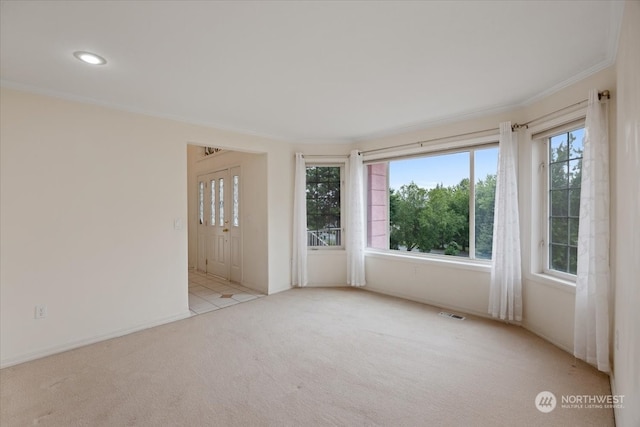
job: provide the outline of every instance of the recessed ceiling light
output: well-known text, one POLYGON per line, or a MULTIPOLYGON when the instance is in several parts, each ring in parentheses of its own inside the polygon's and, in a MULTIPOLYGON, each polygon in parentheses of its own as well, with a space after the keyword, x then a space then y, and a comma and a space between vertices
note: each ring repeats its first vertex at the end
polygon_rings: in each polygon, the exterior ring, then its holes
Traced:
POLYGON ((85 63, 92 65, 104 65, 108 61, 102 57, 93 53, 88 52, 84 51, 77 51, 72 54, 77 58, 77 59, 85 63))

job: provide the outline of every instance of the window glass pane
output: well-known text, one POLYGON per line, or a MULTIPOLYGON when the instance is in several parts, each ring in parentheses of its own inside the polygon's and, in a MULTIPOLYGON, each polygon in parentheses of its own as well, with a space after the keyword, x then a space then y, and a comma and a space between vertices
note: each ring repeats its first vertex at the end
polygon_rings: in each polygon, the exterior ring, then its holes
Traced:
POLYGON ((567 160, 568 156, 568 152, 567 133, 561 134, 550 138, 550 162, 555 162, 567 160))
POLYGON ((469 243, 469 152, 458 153, 394 161, 389 162, 389 200, 390 226, 389 247, 396 250, 433 253, 468 257, 469 243))
POLYGON ((198 208, 199 216, 199 224, 203 224, 204 222, 204 182, 200 181, 199 184, 199 194, 198 198, 199 202, 198 208))
POLYGON ((550 218, 550 231, 551 243, 567 244, 568 242, 569 231, 568 218, 550 218))
POLYGON ((568 187, 568 162, 563 162, 559 163, 552 163, 550 166, 550 189, 563 189, 568 187))
POLYGON ((327 246, 342 246, 341 235, 341 168, 337 166, 308 166, 306 172, 306 190, 308 246, 322 247, 327 246))
POLYGON ((216 198, 215 193, 215 180, 211 180, 210 183, 210 192, 211 204, 210 209, 211 207, 211 212, 210 225, 214 226, 216 223, 216 216, 215 211, 216 213, 215 202, 216 198))
POLYGON ((568 247, 564 245, 558 245, 552 244, 550 247, 550 268, 558 271, 567 272, 568 270, 568 247))
POLYGON ((233 222, 233 226, 239 226, 239 176, 234 174, 233 179, 233 211, 232 216, 233 222))
POLYGON ((219 209, 218 207, 219 215, 219 225, 223 227, 225 219, 224 212, 224 178, 220 178, 219 181, 219 209))
POLYGON ((549 260, 548 264, 550 269, 564 272, 575 275, 577 268, 577 247, 579 220, 580 193, 584 128, 550 138, 549 161, 549 227, 548 233, 549 239, 549 260))
POLYGON ((550 192, 551 202, 551 216, 561 216, 565 217, 568 215, 569 201, 568 199, 569 195, 569 190, 553 190, 550 192))
POLYGON ((583 128, 569 133, 569 157, 572 159, 578 158, 582 158, 583 154, 583 142, 585 129, 583 128))
POLYGON ((492 253, 492 246, 494 215, 495 197, 496 179, 498 156, 498 147, 488 149, 476 150, 475 155, 474 169, 476 182, 475 183, 475 258, 482 259, 491 259, 492 253))

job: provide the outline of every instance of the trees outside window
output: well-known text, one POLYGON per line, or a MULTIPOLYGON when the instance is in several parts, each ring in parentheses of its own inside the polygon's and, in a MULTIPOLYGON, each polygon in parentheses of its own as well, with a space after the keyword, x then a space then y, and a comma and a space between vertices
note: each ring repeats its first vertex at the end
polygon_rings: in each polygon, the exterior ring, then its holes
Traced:
POLYGON ((342 247, 341 199, 342 175, 342 166, 317 166, 313 165, 306 168, 306 196, 307 218, 307 243, 309 247, 342 247))
POLYGON ((387 162, 388 177, 389 249, 401 251, 416 252, 484 259, 491 259, 493 228, 493 217, 498 147, 493 146, 489 148, 472 149, 468 151, 387 162))
POLYGON ((566 132, 550 137, 548 141, 548 213, 548 269, 575 275, 577 270, 577 248, 579 217, 584 127, 572 131, 566 132))

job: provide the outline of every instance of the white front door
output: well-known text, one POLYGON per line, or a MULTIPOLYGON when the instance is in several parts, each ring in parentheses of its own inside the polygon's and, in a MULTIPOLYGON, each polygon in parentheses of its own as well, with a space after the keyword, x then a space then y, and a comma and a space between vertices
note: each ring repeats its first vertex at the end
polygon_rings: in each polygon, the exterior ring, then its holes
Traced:
POLYGON ((197 266, 198 270, 240 283, 242 279, 242 256, 240 212, 240 167, 235 167, 199 176, 198 177, 198 212, 197 232, 198 240, 198 261, 197 266))

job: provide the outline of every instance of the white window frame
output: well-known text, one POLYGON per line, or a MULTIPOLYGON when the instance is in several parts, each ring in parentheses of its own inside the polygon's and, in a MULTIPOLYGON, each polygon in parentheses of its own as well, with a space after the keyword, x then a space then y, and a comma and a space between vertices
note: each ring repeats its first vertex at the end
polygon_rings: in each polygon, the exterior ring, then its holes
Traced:
MULTIPOLYGON (((345 229, 345 221, 346 217, 345 206, 345 190, 346 160, 342 159, 326 159, 320 160, 306 159, 305 172, 307 167, 338 167, 340 170, 340 220, 341 244, 333 246, 309 246, 307 243, 307 251, 322 251, 345 250, 345 240, 346 236, 345 229)), ((305 189, 306 187, 306 174, 305 176, 305 189)), ((305 214, 308 215, 305 209, 305 214)))
POLYGON ((533 274, 538 274, 551 279, 559 279, 559 282, 575 286, 576 275, 551 269, 549 256, 549 145, 551 137, 567 132, 585 127, 586 108, 580 108, 573 111, 529 127, 529 131, 535 160, 537 160, 537 167, 532 167, 532 181, 534 185, 532 189, 532 220, 537 223, 532 234, 532 253, 537 253, 537 260, 531 266, 533 274), (537 193, 535 187, 539 188, 537 193))
MULTIPOLYGON (((435 145, 428 147, 398 151, 389 151, 379 155, 365 156, 364 165, 396 161, 410 158, 423 157, 430 157, 465 152, 469 152, 469 179, 470 183, 469 196, 469 257, 465 257, 415 252, 405 252, 396 250, 372 248, 367 246, 366 251, 370 253, 376 253, 387 254, 399 257, 428 259, 460 264, 491 265, 491 259, 479 259, 475 257, 475 151, 490 148, 499 147, 499 135, 490 135, 469 140, 461 140, 435 145)), ((387 205, 387 222, 389 222, 389 205, 387 205)), ((369 193, 367 188, 365 194, 369 193)))
POLYGON ((576 282, 576 275, 566 272, 555 270, 550 267, 550 232, 549 219, 550 215, 549 196, 550 190, 549 167, 549 149, 550 139, 555 136, 565 133, 584 128, 584 121, 581 123, 573 123, 553 130, 547 133, 541 138, 537 138, 539 149, 542 150, 541 157, 543 159, 543 170, 541 187, 544 195, 540 213, 541 219, 541 231, 540 240, 542 243, 543 253, 540 258, 542 263, 541 267, 542 273, 567 281, 576 282))

